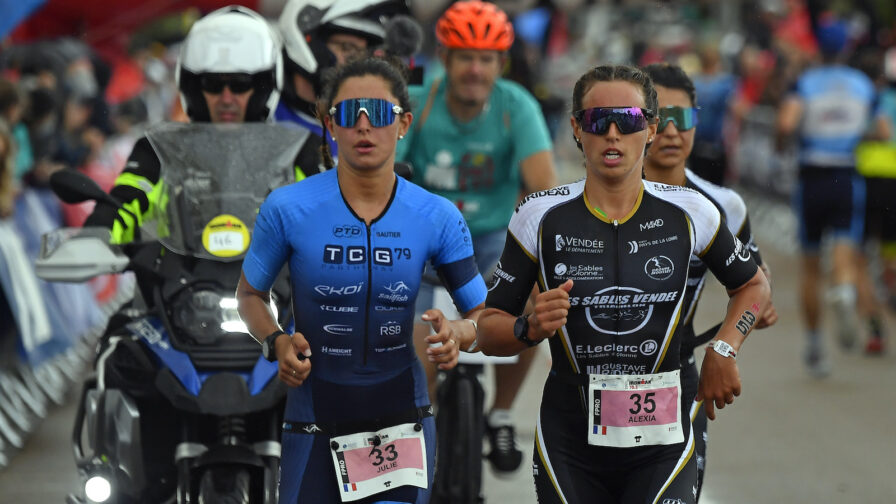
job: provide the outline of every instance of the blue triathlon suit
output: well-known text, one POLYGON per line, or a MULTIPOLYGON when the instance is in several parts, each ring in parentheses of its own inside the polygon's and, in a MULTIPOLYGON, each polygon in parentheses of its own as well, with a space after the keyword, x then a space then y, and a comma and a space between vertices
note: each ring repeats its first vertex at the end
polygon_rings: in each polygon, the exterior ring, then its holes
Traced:
MULTIPOLYGON (((243 269, 247 282, 258 290, 268 291, 284 264, 288 264, 292 289, 296 331, 302 333, 310 344, 312 368, 308 380, 288 392, 283 429, 279 503, 340 502, 339 487, 330 452, 330 436, 373 431, 389 426, 416 421, 422 422, 426 443, 426 460, 430 486, 434 470, 435 430, 433 418, 423 414, 429 407, 425 375, 413 349, 412 333, 415 300, 425 262, 431 260, 462 313, 484 302, 487 290, 475 263, 469 230, 458 209, 448 201, 397 176, 391 199, 382 214, 368 225, 354 213, 341 195, 336 170, 273 191, 262 205, 243 269)), ((428 503, 430 490, 406 486, 385 491, 361 502, 391 501, 413 503, 428 503)))
POLYGON ((836 237, 848 239, 856 244, 861 243, 864 224, 865 202, 865 183, 855 170, 855 149, 870 124, 876 101, 876 94, 873 82, 862 71, 839 65, 833 65, 810 69, 800 76, 793 91, 803 104, 803 116, 799 131, 800 147, 800 169, 798 185, 794 194, 794 203, 801 225, 799 233, 804 253, 818 253, 823 235, 831 231, 836 237))

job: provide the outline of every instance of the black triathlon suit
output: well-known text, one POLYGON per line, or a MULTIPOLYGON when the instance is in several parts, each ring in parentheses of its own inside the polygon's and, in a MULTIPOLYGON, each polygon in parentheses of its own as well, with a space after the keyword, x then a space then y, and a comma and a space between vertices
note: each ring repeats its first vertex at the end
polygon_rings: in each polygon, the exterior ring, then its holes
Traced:
POLYGON ((520 315, 535 281, 543 291, 557 287, 572 278, 568 322, 549 340, 553 365, 544 387, 536 433, 533 470, 539 503, 695 503, 696 477, 693 436, 687 414, 691 400, 678 393, 670 407, 680 415, 680 423, 667 428, 680 433, 681 441, 647 445, 639 444, 649 416, 637 416, 634 409, 601 407, 592 427, 589 407, 602 391, 588 392, 588 374, 609 381, 616 375, 640 375, 639 383, 652 383, 654 375, 675 376, 679 371, 685 293, 691 255, 699 257, 728 289, 737 289, 753 277, 758 269, 747 248, 727 230, 715 205, 692 189, 645 181, 632 213, 617 221, 610 221, 587 202, 582 181, 530 195, 519 205, 510 222, 505 247, 485 306, 520 315), (588 439, 599 434, 600 415, 627 418, 630 424, 617 427, 620 432, 636 434, 616 442, 626 447, 591 445, 588 439))
MULTIPOLYGON (((684 300, 684 321, 681 340, 681 367, 682 391, 685 401, 693 400, 697 393, 699 382, 699 375, 694 354, 695 348, 709 342, 715 335, 715 331, 696 334, 693 324, 693 320, 699 300, 705 285, 707 267, 698 257, 692 257, 684 300)), ((719 211, 729 231, 734 235, 748 248, 757 264, 762 265, 762 260, 752 234, 746 207, 743 200, 735 191, 715 184, 699 177, 690 170, 686 170, 686 187, 696 190, 708 198, 719 211)), ((689 414, 695 439, 695 451, 697 466, 697 495, 699 500, 706 463, 708 435, 708 422, 702 402, 691 404, 689 414)))

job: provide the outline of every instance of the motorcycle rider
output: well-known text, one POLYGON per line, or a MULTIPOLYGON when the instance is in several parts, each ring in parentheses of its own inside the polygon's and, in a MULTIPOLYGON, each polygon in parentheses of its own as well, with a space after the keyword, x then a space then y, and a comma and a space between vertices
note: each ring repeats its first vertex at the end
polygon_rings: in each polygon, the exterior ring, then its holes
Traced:
MULTIPOLYGON (((210 13, 195 23, 183 43, 177 65, 176 78, 183 107, 192 122, 226 123, 265 122, 272 118, 282 84, 282 58, 278 35, 263 17, 250 9, 238 6, 229 6, 210 13)), ((158 368, 134 338, 112 338, 118 329, 133 319, 133 310, 126 306, 110 320, 100 348, 97 362, 98 388, 119 388, 135 401, 140 415, 140 443, 145 474, 131 477, 133 481, 145 480, 143 498, 148 502, 160 502, 172 495, 177 479, 174 462, 179 425, 177 413, 154 386, 158 368)), ((122 206, 100 201, 84 225, 108 227, 112 243, 127 243, 134 240, 141 223, 163 207, 160 158, 147 138, 142 136, 136 143, 124 169, 110 193, 122 206)), ((300 180, 317 172, 319 153, 316 146, 307 143, 300 149, 294 165, 295 179, 300 180)))
MULTIPOLYGON (((278 21, 278 26, 283 43, 285 81, 279 103, 273 117, 279 123, 309 132, 313 142, 319 146, 325 137, 316 108, 316 99, 321 93, 321 76, 324 69, 343 64, 349 60, 366 55, 370 50, 383 44, 386 36, 382 19, 402 11, 403 2, 395 0, 290 0, 284 8, 278 21)), ((332 161, 337 157, 337 147, 332 138, 327 138, 332 161)), ((329 168, 334 165, 330 163, 325 166, 329 168)))
MULTIPOLYGON (((283 78, 283 66, 279 37, 262 16, 245 7, 230 6, 212 12, 195 23, 183 43, 176 70, 176 79, 182 105, 192 122, 230 123, 271 121, 280 96, 283 78), (218 33, 228 33, 228 37, 219 37, 218 33)), ((84 225, 110 227, 113 244, 133 241, 135 230, 156 207, 159 194, 159 158, 146 137, 142 137, 136 143, 123 171, 109 193, 123 204, 119 207, 100 201, 84 225)), ((296 181, 318 172, 319 158, 318 146, 306 141, 300 150, 295 163, 296 181)))

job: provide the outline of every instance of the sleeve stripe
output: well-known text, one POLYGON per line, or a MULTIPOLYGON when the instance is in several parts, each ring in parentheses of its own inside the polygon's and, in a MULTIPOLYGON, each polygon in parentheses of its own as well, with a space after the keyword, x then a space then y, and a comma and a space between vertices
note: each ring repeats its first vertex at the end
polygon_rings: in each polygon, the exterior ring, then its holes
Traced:
MULTIPOLYGON (((698 257, 703 257, 706 253, 712 246, 714 242, 714 241, 718 235, 719 228, 717 227, 712 237, 709 241, 707 245, 702 251, 698 253, 698 257)), ((689 227, 690 225, 690 220, 689 222, 689 227)))
POLYGON ((479 269, 474 258, 476 257, 472 256, 453 262, 444 264, 435 268, 441 281, 449 291, 454 291, 467 284, 470 280, 479 275, 479 269))

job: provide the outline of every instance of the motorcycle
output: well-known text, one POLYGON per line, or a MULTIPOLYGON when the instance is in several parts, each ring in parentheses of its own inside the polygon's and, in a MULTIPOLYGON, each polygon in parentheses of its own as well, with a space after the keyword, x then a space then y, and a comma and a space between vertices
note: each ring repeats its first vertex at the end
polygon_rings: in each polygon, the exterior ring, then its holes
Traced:
MULTIPOLYGON (((286 388, 277 378, 277 364, 266 361, 238 315, 234 293, 259 207, 270 190, 295 180, 294 160, 300 145, 295 132, 273 125, 164 124, 150 129, 146 134, 161 163, 161 194, 157 211, 141 223, 138 240, 122 245, 111 245, 107 228, 64 228, 45 235, 35 268, 39 277, 54 281, 82 282, 102 274, 133 271, 137 279, 133 302, 111 318, 100 344, 94 370, 84 383, 73 429, 72 446, 83 488, 67 497, 67 504, 102 502, 121 504, 164 502, 214 504, 276 502, 280 454, 280 428, 286 388)), ((122 206, 87 177, 67 169, 54 175, 50 183, 59 197, 69 203, 94 200, 122 206)), ((283 271, 272 290, 272 309, 285 330, 293 327, 288 282, 283 271)))

